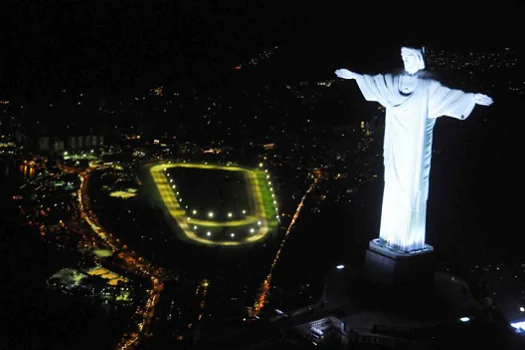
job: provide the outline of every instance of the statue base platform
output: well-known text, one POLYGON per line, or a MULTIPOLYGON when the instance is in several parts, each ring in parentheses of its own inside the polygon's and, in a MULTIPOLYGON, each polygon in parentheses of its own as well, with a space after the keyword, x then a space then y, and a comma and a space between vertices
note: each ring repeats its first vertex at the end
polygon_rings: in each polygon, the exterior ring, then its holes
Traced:
POLYGON ((366 253, 365 268, 365 278, 371 283, 384 285, 384 286, 416 288, 418 289, 432 286, 434 277, 434 250, 432 246, 427 245, 421 250, 408 253, 397 251, 386 246, 377 239, 370 241, 368 249, 366 253))

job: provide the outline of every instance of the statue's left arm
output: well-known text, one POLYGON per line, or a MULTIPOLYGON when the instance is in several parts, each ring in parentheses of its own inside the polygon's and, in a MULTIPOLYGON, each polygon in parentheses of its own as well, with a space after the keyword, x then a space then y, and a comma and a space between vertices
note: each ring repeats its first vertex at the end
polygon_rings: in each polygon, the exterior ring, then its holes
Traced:
POLYGON ((468 93, 455 89, 451 89, 442 85, 438 82, 430 81, 429 102, 429 118, 436 118, 442 116, 447 116, 462 120, 466 119, 470 115, 476 104, 484 105, 488 105, 492 104, 492 100, 490 97, 480 94, 468 93))

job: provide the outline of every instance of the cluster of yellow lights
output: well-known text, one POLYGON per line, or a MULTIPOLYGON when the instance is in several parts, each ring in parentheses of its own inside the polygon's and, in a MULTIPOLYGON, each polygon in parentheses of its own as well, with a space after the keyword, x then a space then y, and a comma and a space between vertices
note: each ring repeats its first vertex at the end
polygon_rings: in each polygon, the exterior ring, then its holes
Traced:
MULTIPOLYGON (((234 166, 225 166, 202 164, 176 163, 177 164, 166 163, 152 166, 150 170, 151 175, 156 185, 160 195, 167 209, 183 231, 187 238, 199 243, 211 245, 233 246, 255 242, 262 239, 268 234, 269 230, 260 188, 258 181, 256 171, 234 166), (210 220, 205 220, 189 217, 184 209, 179 205, 182 200, 176 196, 180 193, 174 190, 173 183, 164 172, 169 168, 178 168, 176 167, 232 171, 243 172, 246 176, 248 189, 253 195, 255 211, 255 215, 248 215, 241 219, 222 222, 210 220), (254 231, 250 236, 241 241, 237 240, 227 241, 216 241, 197 236, 191 228, 198 227, 206 227, 210 228, 219 227, 236 227, 252 225, 257 224, 257 232, 254 231)), ((208 218, 211 219, 216 215, 212 212, 208 212, 208 218)), ((206 236, 210 238, 211 232, 207 231, 206 236)), ((233 217, 233 213, 229 213, 228 217, 233 217)), ((231 239, 236 236, 230 234, 231 239)), ((197 211, 193 211, 194 215, 197 211)), ((243 210, 243 214, 247 213, 243 210)))
POLYGON ((107 283, 110 285, 117 285, 118 281, 122 281, 122 282, 126 283, 129 281, 127 278, 120 276, 117 274, 111 271, 101 267, 96 267, 86 272, 86 273, 92 276, 98 276, 108 281, 107 283))
POLYGON ((137 196, 137 193, 130 192, 126 191, 115 191, 108 194, 112 197, 124 199, 127 199, 132 198, 137 196))

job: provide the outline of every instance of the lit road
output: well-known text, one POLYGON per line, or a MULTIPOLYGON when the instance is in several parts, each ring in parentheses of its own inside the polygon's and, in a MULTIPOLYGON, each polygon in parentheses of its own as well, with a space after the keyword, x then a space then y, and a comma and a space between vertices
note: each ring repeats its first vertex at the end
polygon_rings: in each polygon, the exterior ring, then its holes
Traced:
POLYGON ((301 200, 296 209, 296 211, 288 227, 283 239, 270 267, 270 271, 261 285, 260 292, 255 301, 254 306, 254 310, 253 314, 257 316, 265 305, 268 293, 270 291, 272 278, 275 267, 279 260, 281 254, 286 242, 289 235, 292 231, 304 205, 304 203, 308 196, 315 188, 322 177, 321 171, 316 171, 314 182, 310 185, 308 189, 301 199, 301 200))
POLYGON ((187 238, 191 240, 202 244, 211 245, 234 246, 258 241, 264 238, 269 232, 268 221, 265 211, 261 191, 255 171, 234 166, 225 166, 198 164, 188 164, 184 163, 170 164, 166 163, 152 166, 150 172, 166 208, 182 230, 187 238), (247 190, 252 194, 255 211, 255 215, 247 216, 241 220, 223 221, 203 220, 190 217, 180 205, 180 198, 178 199, 172 185, 164 171, 170 168, 177 168, 175 167, 204 169, 211 170, 219 170, 243 172, 246 176, 247 182, 247 190), (250 225, 256 224, 258 230, 243 240, 221 241, 216 241, 198 236, 189 226, 216 227, 237 227, 250 225))
POLYGON ((130 272, 149 278, 152 283, 152 287, 148 293, 148 298, 144 306, 137 308, 134 317, 136 324, 136 331, 125 334, 118 345, 118 349, 130 349, 137 346, 141 339, 149 336, 148 329, 155 312, 154 307, 158 303, 161 293, 164 288, 164 282, 165 277, 162 269, 154 267, 143 258, 136 255, 134 251, 128 251, 127 246, 121 244, 118 238, 115 239, 111 233, 107 233, 98 223, 98 219, 91 210, 88 189, 90 171, 89 169, 85 172, 79 174, 81 184, 78 193, 78 199, 81 215, 91 228, 107 245, 121 260, 121 266, 130 272))

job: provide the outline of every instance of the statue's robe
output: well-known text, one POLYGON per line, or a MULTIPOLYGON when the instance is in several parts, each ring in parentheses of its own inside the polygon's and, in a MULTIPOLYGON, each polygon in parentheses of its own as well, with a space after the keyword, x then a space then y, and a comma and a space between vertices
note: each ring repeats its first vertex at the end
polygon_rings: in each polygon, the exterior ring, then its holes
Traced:
POLYGON ((413 92, 406 94, 401 93, 400 81, 402 76, 388 74, 384 75, 358 75, 356 80, 361 91, 367 101, 376 101, 386 108, 384 151, 385 183, 381 216, 380 237, 387 245, 395 249, 407 252, 423 249, 425 242, 426 210, 428 195, 432 148, 433 130, 437 117, 447 116, 463 120, 467 118, 475 106, 473 94, 447 88, 434 80, 417 78, 417 84, 413 92))

